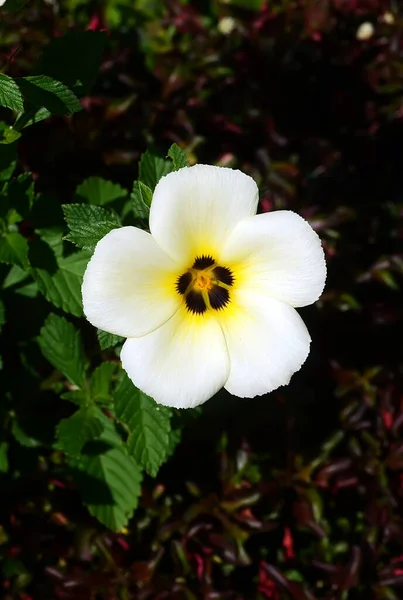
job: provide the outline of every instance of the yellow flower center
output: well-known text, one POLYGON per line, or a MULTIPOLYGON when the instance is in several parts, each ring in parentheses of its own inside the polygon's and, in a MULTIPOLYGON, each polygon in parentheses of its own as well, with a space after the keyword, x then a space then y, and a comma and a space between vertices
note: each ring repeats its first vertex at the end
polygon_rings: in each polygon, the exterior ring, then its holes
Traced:
POLYGON ((212 289, 213 285, 211 277, 202 272, 196 272, 196 276, 195 287, 201 290, 205 290, 208 291, 212 289))
POLYGON ((209 310, 221 310, 230 303, 230 291, 234 281, 234 277, 230 269, 224 266, 218 265, 212 257, 204 255, 196 258, 192 266, 186 271, 179 276, 176 282, 176 290, 184 299, 187 309, 194 314, 202 314, 209 310))

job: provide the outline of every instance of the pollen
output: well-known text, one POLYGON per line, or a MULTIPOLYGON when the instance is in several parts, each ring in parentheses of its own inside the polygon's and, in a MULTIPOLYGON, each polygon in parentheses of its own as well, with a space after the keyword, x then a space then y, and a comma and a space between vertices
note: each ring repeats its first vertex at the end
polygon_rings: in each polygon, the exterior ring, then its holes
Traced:
POLYGON ((203 273, 201 273, 196 275, 196 279, 195 286, 196 287, 201 290, 205 290, 209 291, 213 288, 213 284, 210 277, 203 273))
POLYGON ((227 306, 230 302, 230 292, 235 280, 232 271, 227 267, 217 264, 213 257, 203 255, 196 258, 190 268, 179 276, 176 282, 176 290, 184 299, 185 304, 189 312, 200 315, 210 310, 221 310, 227 306))

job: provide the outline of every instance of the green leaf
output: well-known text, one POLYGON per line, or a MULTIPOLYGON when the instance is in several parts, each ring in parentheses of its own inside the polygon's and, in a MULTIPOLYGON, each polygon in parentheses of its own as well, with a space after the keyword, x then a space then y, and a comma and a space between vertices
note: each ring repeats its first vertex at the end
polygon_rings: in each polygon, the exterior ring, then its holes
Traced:
POLYGON ((35 76, 30 76, 16 79, 15 81, 22 93, 25 100, 39 108, 45 107, 51 114, 71 114, 81 111, 82 107, 78 99, 74 93, 60 81, 46 75, 39 75, 35 76))
POLYGON ((130 197, 132 201, 132 205, 135 218, 147 219, 149 215, 150 208, 152 197, 152 192, 149 187, 140 181, 134 181, 133 188, 130 197))
POLYGON ((56 262, 57 268, 54 272, 50 271, 46 268, 36 268, 32 269, 32 274, 37 283, 41 292, 46 298, 50 302, 56 307, 76 316, 83 316, 81 289, 83 275, 89 258, 81 253, 76 253, 65 257, 56 257, 56 262))
POLYGON ((13 110, 19 111, 19 112, 24 110, 24 102, 23 97, 18 85, 14 79, 4 74, 0 73, 0 105, 13 110))
POLYGON ((9 444, 4 441, 0 443, 0 473, 7 473, 9 468, 8 457, 8 450, 9 444))
POLYGON ((46 359, 70 381, 79 387, 83 387, 85 379, 84 356, 80 333, 73 325, 64 318, 51 313, 47 318, 38 338, 38 342, 42 352, 46 359))
POLYGON ((64 400, 65 400, 69 401, 78 406, 81 406, 87 404, 89 399, 87 391, 79 390, 71 390, 73 391, 64 392, 60 397, 64 400))
POLYGON ((32 282, 25 285, 18 287, 15 291, 15 293, 21 296, 29 297, 30 298, 34 298, 38 295, 39 291, 38 286, 36 282, 32 282))
POLYGON ((90 392, 92 400, 96 402, 110 403, 112 399, 111 398, 110 389, 112 381, 112 378, 116 369, 116 363, 108 362, 104 362, 95 369, 92 375, 90 385, 90 392))
POLYGON ((0 144, 8 145, 13 143, 21 137, 21 133, 16 130, 12 127, 11 126, 7 128, 6 128, 1 131, 0 130, 0 134, 2 137, 0 139, 0 144))
POLYGON ((33 116, 29 116, 25 113, 21 114, 13 126, 19 130, 24 128, 35 124, 51 116, 51 112, 45 107, 41 107, 35 112, 34 112, 33 116))
POLYGON ((75 244, 79 247, 90 252, 93 252, 97 243, 101 239, 112 230, 121 226, 118 216, 112 211, 96 206, 84 204, 70 204, 62 206, 66 221, 71 232, 64 238, 75 244))
POLYGON ((154 155, 148 149, 141 157, 139 167, 139 180, 153 191, 161 177, 171 172, 173 167, 172 162, 161 157, 154 155))
POLYGON ((102 330, 98 329, 97 332, 98 339, 100 346, 101 350, 105 350, 105 349, 113 347, 120 343, 122 343, 125 339, 120 336, 106 332, 102 330))
POLYGON ((101 411, 95 406, 84 406, 70 417, 61 421, 57 427, 58 437, 58 447, 71 456, 79 456, 86 441, 98 439, 104 430, 104 424, 97 414, 101 411))
POLYGON ((106 38, 106 32, 78 31, 69 32, 61 37, 55 37, 45 48, 37 70, 63 83, 80 96, 88 94, 98 74, 106 38))
POLYGON ((172 159, 173 163, 173 170, 175 171, 185 167, 189 167, 190 166, 185 152, 175 143, 173 143, 168 152, 168 156, 172 159))
POLYGON ((2 289, 6 289, 13 286, 18 284, 27 279, 28 275, 27 271, 26 271, 17 265, 13 265, 10 269, 8 273, 3 282, 2 289))
POLYGON ((135 217, 146 220, 149 217, 150 207, 152 199, 152 192, 149 187, 140 181, 134 181, 133 188, 130 197, 132 204, 132 209, 135 217))
POLYGON ((81 183, 76 190, 76 194, 92 205, 104 205, 124 197, 128 196, 128 191, 119 185, 107 180, 103 179, 100 177, 90 177, 81 183))
POLYGON ((20 234, 16 232, 9 232, 0 237, 0 262, 8 264, 15 264, 25 268, 29 268, 28 253, 28 244, 26 239, 20 234))
POLYGON ((114 531, 120 531, 127 523, 138 504, 138 499, 141 492, 141 484, 142 476, 136 461, 124 452, 123 448, 102 441, 87 443, 79 463, 79 472, 75 475, 82 490, 83 502, 87 505, 89 512, 103 524, 114 531))
POLYGON ((40 237, 51 249, 56 257, 61 258, 63 255, 63 240, 65 228, 61 226, 49 226, 51 227, 36 228, 35 231, 40 237))
POLYGON ((136 388, 124 373, 114 393, 116 418, 128 427, 130 433, 127 443, 129 452, 144 469, 152 476, 156 475, 159 468, 169 455, 171 441, 169 437, 171 411, 165 407, 158 406, 154 400, 136 388))

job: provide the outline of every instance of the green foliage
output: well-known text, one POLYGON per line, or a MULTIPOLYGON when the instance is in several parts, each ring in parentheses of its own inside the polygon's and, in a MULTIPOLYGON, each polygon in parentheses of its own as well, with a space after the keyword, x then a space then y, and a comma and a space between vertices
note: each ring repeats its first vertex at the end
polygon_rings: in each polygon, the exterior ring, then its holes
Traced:
POLYGON ((61 398, 70 402, 78 406, 82 406, 87 404, 89 402, 90 398, 87 390, 82 390, 74 390, 65 392, 60 395, 61 398))
POLYGON ((54 269, 49 270, 38 266, 32 270, 33 276, 37 283, 40 290, 49 302, 69 313, 76 316, 83 316, 82 306, 81 289, 82 279, 88 260, 88 255, 82 255, 81 252, 64 257, 55 257, 55 262, 54 269))
POLYGON ((130 197, 132 204, 132 208, 135 218, 144 219, 148 218, 150 208, 152 200, 153 191, 160 178, 169 173, 184 167, 189 166, 189 163, 185 153, 181 150, 177 144, 173 144, 170 148, 167 156, 172 160, 167 160, 148 151, 143 154, 140 161, 139 170, 139 180, 134 182, 132 191, 130 197))
POLYGON ((173 162, 173 170, 178 170, 185 167, 189 167, 189 162, 185 153, 177 144, 173 144, 170 148, 168 152, 167 156, 171 158, 173 162))
POLYGON ((10 126, 3 129, 0 129, 0 144, 12 144, 16 141, 21 137, 21 133, 17 131, 17 130, 10 126))
MULTIPOLYGON (((46 385, 63 399, 75 405, 76 409, 70 417, 61 419, 57 425, 55 448, 65 454, 90 513, 109 528, 117 531, 126 524, 136 507, 141 490, 142 470, 153 477, 172 453, 180 437, 180 429, 171 429, 172 410, 157 406, 153 400, 135 388, 117 362, 103 362, 92 370, 85 354, 80 330, 62 315, 49 313, 43 322, 37 341, 42 355, 56 370, 48 377, 46 385)), ((76 317, 82 317, 81 283, 86 264, 98 241, 113 229, 121 226, 122 216, 104 205, 114 202, 125 211, 126 189, 99 177, 90 177, 77 187, 75 196, 84 202, 61 205, 66 225, 60 222, 60 206, 55 206, 53 199, 35 195, 32 178, 28 172, 5 182, 1 191, 0 217, 2 226, 0 238, 0 262, 11 266, 3 282, 4 289, 24 294, 29 298, 36 298, 39 292, 55 307, 76 317), (34 223, 34 235, 29 238, 18 227, 26 222, 34 223), (81 250, 70 254, 64 240, 74 244, 81 250)), ((132 219, 147 218, 152 198, 152 191, 160 176, 187 164, 185 155, 178 147, 171 147, 168 161, 146 152, 142 159, 139 180, 134 183, 130 198, 132 219)), ((12 425, 13 438, 24 448, 37 448, 40 443, 36 437, 30 435, 15 419, 12 425)), ((112 348, 124 340, 120 337, 98 330, 100 350, 112 348)), ((7 449, 5 445, 1 450, 0 463, 7 467, 7 449)), ((1 304, 0 327, 4 320, 4 308, 1 304)))
POLYGON ((138 504, 138 500, 141 490, 142 474, 134 459, 125 453, 124 449, 115 438, 114 434, 108 431, 108 435, 104 435, 98 442, 88 443, 85 448, 77 465, 76 479, 81 489, 83 501, 87 506, 90 513, 108 528, 118 531, 126 525, 138 504))
POLYGON ((124 341, 124 338, 117 335, 106 332, 99 329, 97 331, 98 339, 101 350, 104 350, 108 348, 111 348, 124 341))
POLYGON ((0 105, 13 110, 19 111, 23 111, 24 107, 23 98, 21 91, 15 80, 8 76, 4 74, 0 73, 0 105))
POLYGON ((165 175, 172 171, 172 162, 154 154, 148 150, 141 156, 139 167, 139 180, 153 191, 158 181, 165 175))
POLYGON ((104 430, 104 424, 101 418, 99 409, 93 405, 88 405, 81 408, 70 417, 61 421, 58 426, 58 446, 67 454, 73 456, 79 456, 85 443, 91 440, 98 439, 104 430))
POLYGON ((148 217, 152 198, 152 192, 150 188, 141 181, 135 181, 133 187, 130 198, 131 198, 134 215, 137 218, 143 219, 148 217))
MULTIPOLYGON (((45 48, 38 68, 39 74, 14 79, 8 75, 0 73, 0 106, 19 112, 18 117, 13 127, 8 126, 1 129, 0 144, 13 144, 20 136, 20 131, 27 126, 37 123, 51 115, 65 114, 69 115, 81 111, 82 107, 77 97, 88 93, 96 77, 101 59, 105 41, 105 34, 100 32, 86 31, 72 31, 61 37, 54 38, 45 48)), ((6 8, 17 10, 24 2, 8 0, 6 8)))
POLYGON ((16 121, 14 125, 18 130, 22 130, 26 127, 30 126, 50 117, 52 114, 47 108, 43 107, 39 108, 32 107, 32 108, 19 116, 16 121))
MULTIPOLYGON (((18 159, 18 144, 26 135, 26 128, 54 115, 70 116, 83 110, 79 98, 88 94, 99 71, 106 35, 99 32, 74 30, 54 38, 49 42, 33 72, 22 77, 0 74, 0 105, 13 123, 0 122, 0 275, 6 302, 0 302, 0 331, 8 318, 6 326, 18 330, 19 371, 24 374, 24 392, 14 393, 21 383, 14 377, 5 397, 13 403, 7 415, 10 439, 26 452, 38 452, 45 440, 63 465, 68 465, 90 513, 102 524, 116 532, 125 526, 138 504, 143 472, 155 477, 161 465, 168 460, 180 438, 180 427, 171 428, 172 410, 160 406, 136 388, 122 371, 115 347, 124 342, 123 338, 101 330, 97 331, 99 346, 87 349, 91 336, 85 333, 86 323, 83 317, 81 289, 83 275, 90 256, 98 242, 110 231, 127 223, 146 228, 153 192, 160 178, 172 171, 189 165, 186 155, 176 144, 171 145, 166 159, 147 150, 140 159, 138 180, 131 184, 131 193, 121 185, 99 176, 86 177, 74 190, 55 196, 36 193, 34 177, 18 159), (26 396, 33 407, 38 400, 51 397, 57 416, 49 434, 38 433, 20 405, 26 396), (106 349, 111 360, 101 362, 106 349), (21 317, 16 319, 12 309, 14 304, 21 317), (19 175, 12 176, 18 164, 19 175), (54 368, 46 369, 46 361, 54 368)), ((0 443, 0 473, 8 472, 9 440, 2 437, 0 443)), ((22 0, 8 0, 6 8, 9 12, 22 6, 22 0)), ((135 9, 147 15, 148 8, 139 6, 135 9)), ((151 14, 162 14, 160 7, 151 14)))
POLYGON ((119 185, 101 178, 102 177, 90 177, 81 183, 76 190, 76 194, 90 204, 95 205, 99 205, 101 206, 127 196, 127 191, 119 185))
POLYGON ((84 204, 70 204, 63 206, 64 215, 69 228, 70 232, 65 238, 84 250, 93 252, 97 243, 101 239, 108 233, 121 225, 119 217, 113 212, 105 209, 99 206, 95 206, 84 204))
POLYGON ((82 106, 74 93, 62 83, 46 75, 38 75, 17 79, 16 83, 21 91, 24 99, 36 107, 46 109, 52 114, 70 114, 82 110, 82 106))
POLYGON ((170 421, 171 413, 170 409, 157 405, 154 400, 136 388, 124 373, 121 378, 114 394, 115 410, 117 419, 127 426, 129 433, 127 443, 128 451, 136 460, 150 475, 155 476, 160 466, 168 458, 170 447, 170 421))
POLYGON ((94 402, 107 405, 111 403, 111 394, 110 390, 113 377, 117 367, 117 363, 108 362, 104 362, 95 369, 92 375, 90 383, 90 396, 94 402))
POLYGON ((79 387, 84 385, 85 372, 84 367, 84 357, 80 333, 72 324, 63 317, 51 313, 47 318, 44 325, 41 330, 38 340, 42 353, 52 365, 56 369, 66 376, 69 381, 79 387))
MULTIPOLYGON (((45 75, 30 76, 21 78, 14 79, 6 75, 0 73, 0 105, 5 107, 22 113, 27 110, 31 112, 36 112, 40 109, 46 111, 45 115, 54 114, 71 114, 82 109, 81 105, 75 94, 61 82, 45 75)), ((7 140, 7 143, 11 143, 18 138, 19 133, 11 128, 2 136, 7 140)))
POLYGON ((28 267, 28 245, 26 239, 20 234, 16 232, 10 232, 3 234, 0 238, 0 262, 19 265, 25 268, 28 267))

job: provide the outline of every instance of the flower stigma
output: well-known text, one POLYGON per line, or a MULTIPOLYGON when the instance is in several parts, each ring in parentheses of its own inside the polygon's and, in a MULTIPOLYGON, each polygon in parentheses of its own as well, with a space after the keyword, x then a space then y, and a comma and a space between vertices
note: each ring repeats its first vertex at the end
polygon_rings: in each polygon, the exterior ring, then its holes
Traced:
POLYGON ((208 309, 217 310, 221 310, 229 304, 230 300, 230 290, 234 282, 234 277, 230 269, 217 264, 213 257, 205 255, 196 258, 191 268, 178 277, 176 284, 176 289, 179 294, 184 297, 184 301, 188 311, 194 314, 204 314, 208 309))

